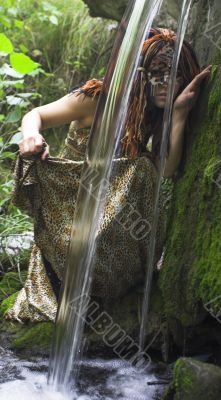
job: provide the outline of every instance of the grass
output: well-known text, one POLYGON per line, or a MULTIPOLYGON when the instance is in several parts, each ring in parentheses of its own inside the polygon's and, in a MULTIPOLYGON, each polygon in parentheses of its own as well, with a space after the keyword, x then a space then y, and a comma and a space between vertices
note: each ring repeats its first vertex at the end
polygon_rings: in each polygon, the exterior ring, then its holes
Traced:
MULTIPOLYGON (((80 0, 54 0, 40 0, 34 3, 27 0, 21 0, 17 2, 13 0, 3 0, 0 11, 0 26, 13 42, 17 51, 21 45, 28 49, 28 53, 36 62, 40 63, 46 74, 26 78, 24 92, 35 92, 41 95, 31 100, 29 108, 45 104, 65 95, 72 87, 92 77, 102 77, 105 73, 115 33, 112 29, 114 23, 98 18, 91 18, 85 4, 80 0), (15 23, 15 19, 23 24, 20 30, 15 23)), ((12 187, 11 161, 7 159, 0 162, 0 187, 1 191, 0 206, 0 235, 8 235, 32 230, 32 220, 10 203, 10 199, 12 187)), ((67 132, 67 126, 43 132, 51 148, 52 155, 57 154, 67 132)), ((4 124, 4 142, 12 135, 20 125, 20 120, 14 124, 4 124)), ((10 94, 16 95, 16 89, 11 88, 10 94)), ((10 109, 5 108, 2 112, 7 115, 10 109)), ((6 151, 15 151, 9 147, 6 151)), ((22 110, 22 114, 28 110, 22 110)))

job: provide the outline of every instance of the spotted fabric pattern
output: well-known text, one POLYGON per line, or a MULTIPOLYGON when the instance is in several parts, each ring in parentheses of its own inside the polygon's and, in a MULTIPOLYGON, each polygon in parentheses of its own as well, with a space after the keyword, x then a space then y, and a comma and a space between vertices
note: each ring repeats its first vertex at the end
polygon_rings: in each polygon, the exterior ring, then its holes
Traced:
MULTIPOLYGON (((13 203, 32 216, 34 223, 34 232, 35 242, 28 268, 28 276, 23 288, 19 293, 12 308, 6 314, 7 319, 38 321, 55 320, 57 308, 57 300, 49 277, 46 271, 44 260, 46 259, 59 280, 62 281, 67 258, 76 201, 82 169, 85 159, 85 152, 88 139, 88 130, 83 129, 76 131, 74 123, 72 124, 60 158, 50 157, 45 162, 38 159, 26 160, 19 156, 16 162, 14 175, 15 181, 13 196, 13 203)), ((101 298, 118 298, 123 296, 140 282, 144 282, 147 266, 148 252, 153 216, 154 198, 157 173, 154 165, 148 157, 142 156, 134 159, 122 158, 115 159, 106 197, 104 211, 99 227, 95 259, 92 293, 101 298)), ((161 256, 165 237, 165 213, 162 199, 159 206, 160 210, 156 240, 155 265, 161 256)))

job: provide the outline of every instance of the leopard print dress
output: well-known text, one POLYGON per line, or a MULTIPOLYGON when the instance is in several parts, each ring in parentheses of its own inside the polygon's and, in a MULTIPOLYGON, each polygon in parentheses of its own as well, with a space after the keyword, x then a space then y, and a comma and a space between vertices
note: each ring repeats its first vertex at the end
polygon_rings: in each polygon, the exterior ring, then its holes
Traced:
MULTIPOLYGON (((21 321, 54 321, 57 309, 59 288, 63 276, 68 250, 76 200, 88 137, 88 130, 84 129, 77 130, 72 122, 61 158, 50 157, 45 162, 37 159, 27 160, 18 157, 15 168, 15 184, 13 196, 13 200, 16 205, 33 217, 35 242, 30 259, 27 278, 23 288, 18 294, 13 306, 6 313, 6 318, 21 321)), ((99 227, 92 291, 98 298, 115 298, 123 296, 136 285, 144 281, 153 215, 154 197, 157 173, 153 163, 146 155, 135 159, 121 158, 115 159, 106 198, 104 213, 99 227), (145 234, 140 233, 140 224, 136 225, 136 221, 142 221, 145 226, 145 234)), ((165 215, 165 208, 161 197, 160 210, 156 240, 155 265, 161 257, 165 235, 166 222, 165 215)))

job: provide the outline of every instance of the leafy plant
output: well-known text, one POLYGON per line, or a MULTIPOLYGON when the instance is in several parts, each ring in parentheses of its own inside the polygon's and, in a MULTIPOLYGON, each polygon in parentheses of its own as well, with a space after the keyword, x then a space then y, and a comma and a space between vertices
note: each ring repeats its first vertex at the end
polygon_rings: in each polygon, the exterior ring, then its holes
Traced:
MULTIPOLYGON (((97 18, 90 18, 86 5, 80 0, 40 0, 36 1, 24 0, 2 0, 0 7, 0 152, 0 233, 5 235, 32 229, 32 224, 29 218, 9 202, 12 188, 12 177, 11 173, 12 161, 16 158, 17 144, 21 139, 21 133, 19 127, 22 116, 32 108, 52 101, 64 95, 74 86, 92 77, 100 77, 104 75, 113 42, 115 32, 113 23, 97 18)), ((63 131, 68 128, 61 128, 44 132, 47 142, 49 142, 52 153, 57 152, 65 136, 63 131)))

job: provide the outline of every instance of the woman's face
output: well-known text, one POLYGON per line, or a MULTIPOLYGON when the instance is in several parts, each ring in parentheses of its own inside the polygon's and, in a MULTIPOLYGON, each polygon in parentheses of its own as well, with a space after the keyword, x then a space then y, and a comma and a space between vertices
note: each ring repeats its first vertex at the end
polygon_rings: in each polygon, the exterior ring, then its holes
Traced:
MULTIPOLYGON (((168 85, 174 50, 168 45, 160 50, 154 58, 151 63, 148 69, 148 79, 150 87, 150 93, 151 99, 154 105, 159 108, 164 108, 166 103, 167 93, 168 89, 168 85)), ((179 75, 178 73, 175 85, 174 96, 174 100, 179 92, 179 90, 183 83, 183 79, 179 75)))

